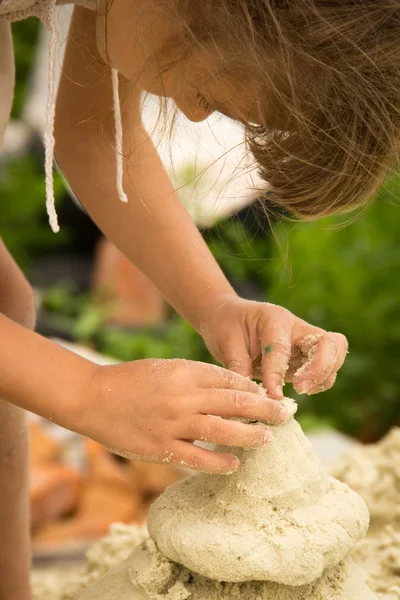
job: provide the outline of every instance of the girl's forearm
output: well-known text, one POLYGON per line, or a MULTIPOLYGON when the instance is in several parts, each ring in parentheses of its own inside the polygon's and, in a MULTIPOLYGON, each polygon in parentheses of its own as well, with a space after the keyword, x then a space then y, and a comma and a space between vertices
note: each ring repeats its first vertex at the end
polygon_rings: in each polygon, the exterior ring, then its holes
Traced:
POLYGON ((73 430, 77 427, 83 407, 84 394, 87 390, 97 366, 90 362, 32 332, 0 314, 0 397, 16 405, 73 430))
POLYGON ((200 326, 202 310, 218 296, 234 293, 187 212, 174 191, 155 148, 140 122, 140 100, 129 84, 121 80, 121 95, 123 107, 125 152, 130 156, 124 163, 124 188, 130 201, 126 204, 120 202, 116 189, 116 163, 113 142, 113 105, 110 68, 102 64, 95 47, 88 42, 92 16, 88 10, 76 9, 66 52, 57 105, 56 132, 56 150, 58 162, 74 191, 93 219, 109 239, 152 280, 167 300, 197 328, 200 326), (82 31, 86 32, 82 45, 77 43, 82 31))
POLYGON ((152 143, 148 140, 142 147, 139 166, 136 170, 131 166, 124 179, 124 188, 129 200, 127 204, 120 202, 115 190, 114 166, 114 154, 111 146, 103 140, 91 138, 92 146, 76 145, 73 155, 64 155, 60 161, 64 172, 90 215, 107 237, 135 264, 152 280, 170 304, 192 323, 194 327, 200 328, 203 309, 218 296, 234 293, 232 289, 184 207, 173 191, 152 143), (87 155, 91 156, 89 170, 98 177, 105 177, 96 188, 87 174, 88 163, 87 155))

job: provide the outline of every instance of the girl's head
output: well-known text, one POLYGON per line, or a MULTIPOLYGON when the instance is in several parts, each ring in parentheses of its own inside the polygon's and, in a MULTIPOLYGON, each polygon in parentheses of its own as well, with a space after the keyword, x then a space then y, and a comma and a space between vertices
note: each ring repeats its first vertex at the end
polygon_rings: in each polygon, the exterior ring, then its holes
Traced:
POLYGON ((104 0, 104 6, 99 12, 97 31, 100 52, 124 75, 147 91, 172 98, 190 120, 203 120, 213 109, 223 112, 245 124, 249 144, 276 204, 284 207, 288 212, 304 218, 314 218, 334 212, 351 210, 373 197, 388 171, 397 162, 400 143, 400 0, 104 0))

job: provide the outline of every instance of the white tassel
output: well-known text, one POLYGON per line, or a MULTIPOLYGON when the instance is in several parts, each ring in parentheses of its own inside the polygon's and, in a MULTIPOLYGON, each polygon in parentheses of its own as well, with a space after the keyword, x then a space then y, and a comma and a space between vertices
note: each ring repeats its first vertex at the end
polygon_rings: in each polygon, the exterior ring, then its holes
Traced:
POLYGON ((121 112, 119 93, 119 86, 118 71, 112 67, 112 78, 113 100, 114 109, 115 131, 116 161, 116 185, 119 198, 123 202, 128 202, 128 198, 123 187, 123 134, 121 112))
POLYGON ((55 234, 60 230, 55 205, 53 164, 54 162, 54 150, 55 146, 54 129, 56 101, 55 88, 56 51, 58 39, 55 21, 55 3, 50 5, 48 18, 50 22, 49 61, 49 73, 48 94, 46 110, 46 123, 44 136, 45 154, 45 172, 46 194, 46 207, 51 228, 55 234))

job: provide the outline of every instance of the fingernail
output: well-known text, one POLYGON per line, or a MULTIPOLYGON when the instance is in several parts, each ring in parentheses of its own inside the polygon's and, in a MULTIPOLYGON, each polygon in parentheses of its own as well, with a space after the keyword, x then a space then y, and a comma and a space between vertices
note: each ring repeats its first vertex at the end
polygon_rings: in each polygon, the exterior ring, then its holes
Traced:
POLYGON ((289 418, 290 414, 288 410, 285 406, 281 406, 280 409, 279 414, 281 418, 281 422, 286 422, 289 418))
POLYGON ((240 464, 239 458, 235 457, 231 464, 231 468, 230 470, 225 472, 226 475, 228 475, 232 474, 239 468, 240 464))
POLYGON ((268 398, 273 398, 276 400, 283 400, 284 397, 283 392, 282 386, 278 383, 275 384, 271 385, 267 388, 265 388, 265 394, 270 397, 268 398))
POLYGON ((270 386, 269 390, 267 390, 268 395, 272 398, 278 400, 282 400, 284 397, 283 393, 283 389, 281 385, 277 383, 276 385, 270 386))
POLYGON ((271 441, 273 437, 272 431, 270 429, 266 429, 264 435, 264 444, 268 444, 271 441))

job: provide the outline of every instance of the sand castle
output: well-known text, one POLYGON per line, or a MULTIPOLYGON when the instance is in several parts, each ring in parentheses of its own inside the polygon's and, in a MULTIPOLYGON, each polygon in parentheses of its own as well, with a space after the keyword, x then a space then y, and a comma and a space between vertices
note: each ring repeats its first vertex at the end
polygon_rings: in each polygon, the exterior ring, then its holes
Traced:
MULTIPOLYGON (((325 474, 316 455, 293 415, 285 424, 273 427, 274 441, 264 448, 255 450, 234 449, 242 464, 236 473, 226 476, 196 474, 170 487, 152 506, 148 522, 150 538, 141 544, 124 563, 110 570, 78 596, 76 600, 220 600, 241 598, 248 600, 376 600, 377 596, 366 585, 364 572, 351 561, 349 555, 356 543, 366 534, 369 523, 368 510, 363 500, 345 484, 325 474)), ((294 414, 296 405, 291 401, 285 401, 294 414)))

